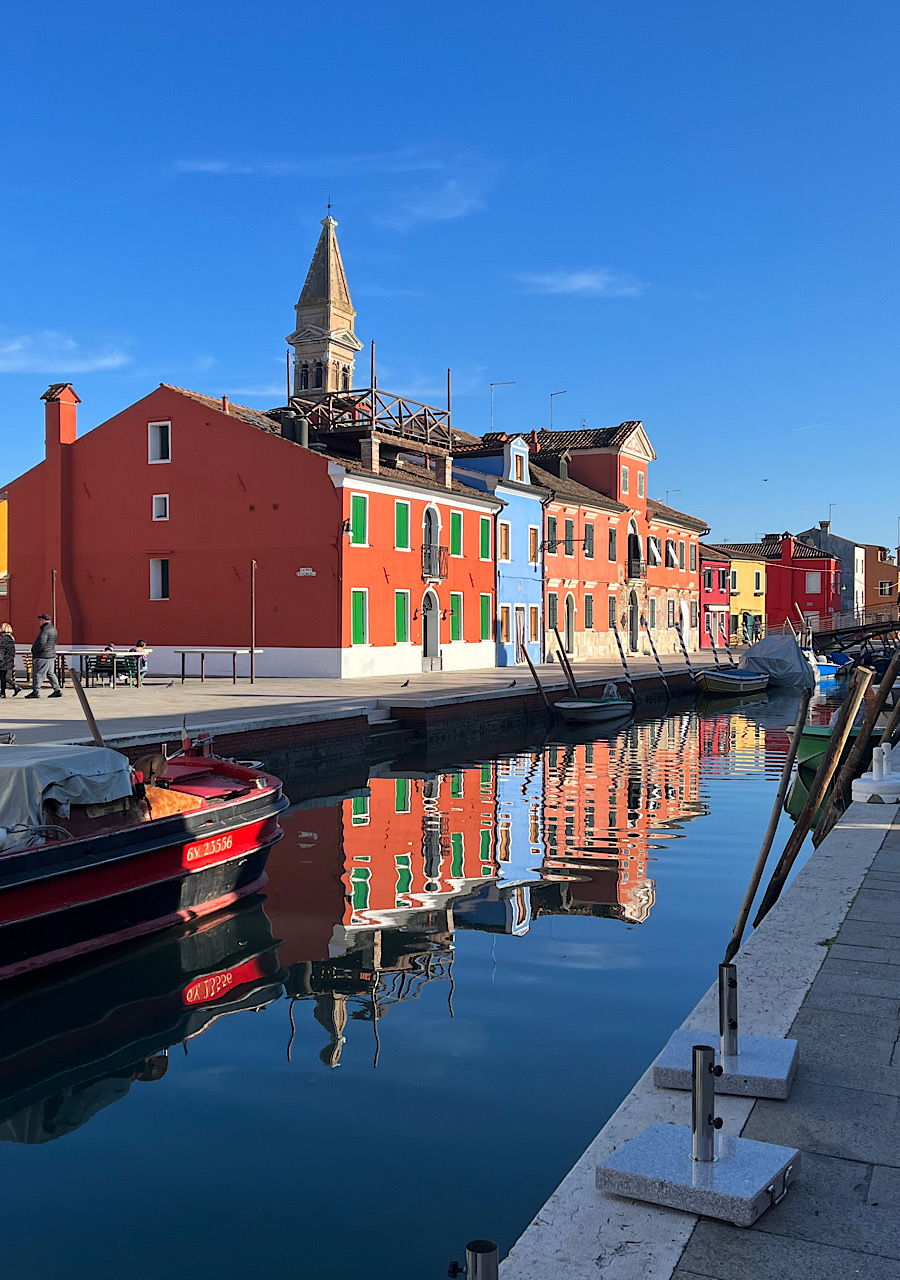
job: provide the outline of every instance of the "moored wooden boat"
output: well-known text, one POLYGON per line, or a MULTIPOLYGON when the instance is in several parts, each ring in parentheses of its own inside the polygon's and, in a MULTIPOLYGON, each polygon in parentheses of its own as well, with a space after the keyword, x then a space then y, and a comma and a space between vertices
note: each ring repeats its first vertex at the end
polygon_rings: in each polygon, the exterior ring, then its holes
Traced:
POLYGON ((583 698, 559 700, 554 705, 556 710, 567 723, 574 724, 596 723, 626 718, 633 713, 633 705, 630 701, 617 697, 606 697, 598 699, 583 698))
POLYGON ((702 670, 696 673, 696 682, 699 689, 709 696, 734 696, 744 693, 761 692, 767 688, 769 681, 768 675, 736 668, 732 669, 702 670))
POLYGON ((194 745, 167 762, 163 756, 147 757, 148 786, 119 753, 98 747, 0 747, 0 906, 0 978, 16 975, 215 912, 264 886, 268 852, 281 835, 277 816, 287 805, 280 781, 259 768, 214 756, 207 741, 200 750, 194 745), (22 820, 9 822, 18 811, 22 820))

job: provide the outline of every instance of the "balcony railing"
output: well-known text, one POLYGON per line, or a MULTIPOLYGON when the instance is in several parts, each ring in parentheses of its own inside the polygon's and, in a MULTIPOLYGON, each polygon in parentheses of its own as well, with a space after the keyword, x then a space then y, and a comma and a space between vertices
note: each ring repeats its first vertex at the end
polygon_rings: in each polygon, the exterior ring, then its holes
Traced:
POLYGON ((422 545, 422 578, 427 581, 442 580, 447 577, 449 552, 448 547, 433 545, 422 545))
POLYGON ((645 561, 641 559, 636 559, 628 558, 628 579, 642 579, 646 577, 647 566, 645 561))

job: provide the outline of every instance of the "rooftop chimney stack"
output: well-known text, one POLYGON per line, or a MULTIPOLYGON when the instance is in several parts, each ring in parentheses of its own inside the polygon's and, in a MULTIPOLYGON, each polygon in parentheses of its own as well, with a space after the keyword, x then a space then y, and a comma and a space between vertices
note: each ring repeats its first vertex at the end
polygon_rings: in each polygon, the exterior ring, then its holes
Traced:
POLYGON ((827 536, 830 534, 830 520, 820 520, 819 523, 820 531, 827 536))

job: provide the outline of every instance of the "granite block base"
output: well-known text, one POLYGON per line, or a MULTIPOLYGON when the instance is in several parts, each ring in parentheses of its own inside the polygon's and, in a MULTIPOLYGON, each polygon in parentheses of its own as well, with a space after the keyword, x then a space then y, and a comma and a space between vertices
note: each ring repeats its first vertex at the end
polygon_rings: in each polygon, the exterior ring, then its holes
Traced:
MULTIPOLYGON (((792 1039, 739 1035, 737 1057, 722 1058, 717 1049, 716 1062, 723 1067, 723 1074, 715 1079, 716 1093, 783 1100, 788 1096, 798 1064, 798 1042, 792 1039)), ((653 1066, 653 1084, 662 1088, 690 1090, 692 1086, 692 1047, 697 1044, 719 1045, 719 1037, 702 1031, 680 1029, 675 1032, 653 1066)))
POLYGON ((596 1181, 599 1191, 731 1222, 735 1226, 750 1226, 772 1205, 780 1202, 801 1168, 799 1150, 720 1134, 716 1139, 717 1158, 709 1164, 692 1160, 692 1134, 688 1127, 657 1123, 620 1147, 596 1168, 596 1181))

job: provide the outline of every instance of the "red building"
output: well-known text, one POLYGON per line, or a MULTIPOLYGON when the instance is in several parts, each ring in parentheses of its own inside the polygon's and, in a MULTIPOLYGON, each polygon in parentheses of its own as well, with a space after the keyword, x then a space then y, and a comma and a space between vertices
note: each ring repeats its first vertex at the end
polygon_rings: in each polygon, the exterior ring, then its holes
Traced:
POLYGON ((759 544, 720 544, 718 550, 726 553, 732 550, 756 556, 766 561, 766 628, 768 632, 781 629, 787 621, 796 629, 801 622, 817 627, 826 625, 831 615, 840 613, 841 561, 816 547, 804 542, 787 532, 780 534, 767 534, 759 544))
POLYGON ((701 543, 699 547, 701 577, 700 592, 700 610, 701 614, 700 647, 721 649, 729 643, 730 613, 730 560, 721 550, 701 543))

